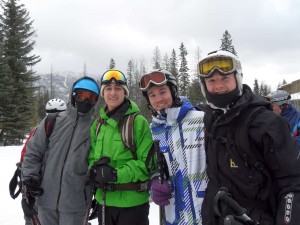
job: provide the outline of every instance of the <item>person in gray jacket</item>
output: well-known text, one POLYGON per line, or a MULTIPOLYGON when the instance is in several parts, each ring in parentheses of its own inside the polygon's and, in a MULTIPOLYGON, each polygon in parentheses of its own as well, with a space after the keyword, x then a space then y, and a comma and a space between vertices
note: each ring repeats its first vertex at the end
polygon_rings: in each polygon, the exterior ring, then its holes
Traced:
POLYGON ((93 121, 93 109, 98 100, 99 92, 99 88, 95 80, 89 77, 84 77, 74 82, 71 92, 70 102, 68 103, 66 111, 58 114, 52 133, 47 144, 45 129, 45 120, 43 120, 37 128, 34 134, 27 144, 27 150, 24 157, 23 166, 23 183, 27 189, 32 200, 36 199, 36 203, 38 208, 38 217, 42 225, 82 225, 92 191, 86 181, 86 176, 88 169, 88 158, 90 146, 90 126, 93 121))

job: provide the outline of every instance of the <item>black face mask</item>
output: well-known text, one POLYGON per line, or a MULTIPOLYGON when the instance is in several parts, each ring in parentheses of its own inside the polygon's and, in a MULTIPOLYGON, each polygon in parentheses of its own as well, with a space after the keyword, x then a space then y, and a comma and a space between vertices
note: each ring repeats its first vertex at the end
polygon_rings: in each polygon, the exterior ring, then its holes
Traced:
POLYGON ((82 101, 84 102, 80 101, 79 101, 75 99, 76 109, 77 107, 77 112, 83 113, 87 113, 88 112, 93 108, 94 104, 91 104, 88 100, 82 101))
POLYGON ((229 105, 235 102, 236 101, 240 91, 239 91, 237 87, 232 91, 227 93, 221 94, 212 94, 207 92, 209 91, 206 91, 206 97, 208 102, 211 103, 220 108, 225 108, 229 105))

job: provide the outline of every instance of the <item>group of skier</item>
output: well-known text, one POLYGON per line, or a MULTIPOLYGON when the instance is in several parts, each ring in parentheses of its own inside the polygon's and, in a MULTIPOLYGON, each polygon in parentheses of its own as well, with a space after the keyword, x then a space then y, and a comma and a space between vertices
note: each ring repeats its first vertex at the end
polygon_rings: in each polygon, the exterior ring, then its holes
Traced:
POLYGON ((120 70, 108 70, 102 75, 99 86, 93 78, 84 77, 76 81, 71 89, 70 100, 65 111, 58 113, 50 137, 47 133, 47 119, 45 118, 37 127, 26 145, 26 151, 22 165, 22 179, 26 198, 24 202, 27 207, 34 207, 28 203, 36 201, 39 222, 43 225, 77 225, 87 224, 93 196, 98 206, 96 212, 99 224, 114 225, 149 225, 149 197, 162 208, 159 223, 168 225, 183 224, 221 225, 230 224, 296 225, 300 218, 300 176, 299 147, 294 139, 300 137, 291 135, 288 124, 283 117, 272 112, 271 103, 253 93, 249 87, 242 83, 243 75, 240 61, 236 56, 226 51, 216 51, 209 54, 197 64, 201 90, 208 103, 195 108, 186 97, 180 97, 175 77, 167 70, 156 70, 141 76, 139 87, 152 113, 152 119, 150 126, 135 103, 129 99, 129 91, 125 75, 120 70), (100 95, 106 104, 100 109, 98 118, 93 119, 93 111, 100 95))

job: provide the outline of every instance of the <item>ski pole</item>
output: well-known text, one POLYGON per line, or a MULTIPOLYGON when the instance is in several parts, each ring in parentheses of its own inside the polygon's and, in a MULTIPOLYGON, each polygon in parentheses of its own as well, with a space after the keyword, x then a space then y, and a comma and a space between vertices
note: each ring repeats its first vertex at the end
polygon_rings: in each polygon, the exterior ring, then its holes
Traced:
MULTIPOLYGON (((31 218, 32 222, 32 225, 41 225, 41 224, 38 218, 37 212, 33 209, 32 208, 33 212, 32 219, 31 218)), ((30 198, 26 185, 22 185, 23 193, 23 195, 25 199, 27 204, 29 205, 29 196, 30 198)))
MULTIPOLYGON (((222 214, 220 211, 219 205, 219 201, 221 201, 228 205, 234 212, 236 214, 231 218, 227 216, 227 220, 232 220, 233 217, 237 219, 237 221, 241 222, 242 224, 253 225, 259 225, 259 222, 253 221, 246 213, 246 209, 240 206, 231 196, 227 189, 227 188, 222 187, 217 193, 214 198, 214 207, 213 207, 215 212, 218 216, 222 216, 222 214)), ((231 223, 226 223, 229 224, 231 223)))
POLYGON ((90 211, 92 206, 93 197, 95 193, 95 184, 93 181, 91 184, 91 193, 90 202, 89 202, 87 211, 85 215, 83 225, 87 225, 90 223, 88 223, 90 211))
POLYGON ((102 225, 105 225, 105 211, 106 197, 106 188, 104 184, 103 190, 102 203, 102 225))
MULTIPOLYGON (((154 140, 154 148, 157 158, 158 168, 159 178, 158 176, 159 182, 161 185, 163 182, 163 162, 162 153, 160 152, 159 141, 160 140, 154 140)), ((159 206, 159 224, 161 225, 165 225, 166 223, 165 210, 164 206, 159 206)))

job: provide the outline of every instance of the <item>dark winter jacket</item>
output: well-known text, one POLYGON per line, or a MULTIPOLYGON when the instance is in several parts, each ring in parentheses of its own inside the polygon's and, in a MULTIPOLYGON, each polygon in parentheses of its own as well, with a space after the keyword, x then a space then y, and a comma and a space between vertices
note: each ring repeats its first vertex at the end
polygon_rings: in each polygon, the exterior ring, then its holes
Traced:
POLYGON ((52 133, 49 139, 49 144, 47 149, 45 126, 45 118, 37 128, 34 134, 27 144, 27 150, 24 157, 23 168, 23 173, 24 179, 32 177, 40 181, 44 191, 43 195, 37 198, 37 205, 42 207, 65 212, 77 212, 86 210, 90 194, 90 187, 86 185, 86 175, 88 168, 88 155, 90 147, 90 125, 93 123, 92 110, 86 114, 77 113, 77 109, 69 103, 67 110, 58 114, 52 133))
MULTIPOLYGON (((205 114, 206 137, 207 169, 209 181, 202 209, 203 225, 215 225, 224 224, 224 221, 214 213, 213 206, 214 204, 213 199, 219 188, 226 186, 234 199, 243 207, 247 209, 247 213, 252 219, 256 220, 265 225, 279 225, 287 224, 294 225, 299 224, 300 218, 300 169, 299 150, 297 144, 291 137, 288 126, 285 120, 268 109, 269 104, 262 99, 253 94, 251 90, 248 86, 244 85, 243 95, 237 101, 225 114, 219 109, 215 110, 208 107, 205 114), (231 129, 238 124, 245 123, 246 119, 241 122, 241 116, 253 107, 259 107, 262 106, 262 110, 255 116, 250 125, 248 130, 249 152, 254 153, 248 155, 243 152, 243 147, 238 148, 234 143, 235 131, 231 129), (260 167, 251 163, 254 158, 256 162, 260 162, 260 167)), ((221 208, 224 216, 234 213, 223 205, 221 208)), ((239 146, 247 144, 246 141, 239 146)))
POLYGON ((290 103, 287 109, 286 109, 281 112, 281 116, 282 116, 288 121, 290 128, 291 134, 297 142, 300 148, 300 112, 298 112, 296 108, 292 105, 290 103))

